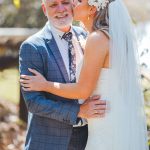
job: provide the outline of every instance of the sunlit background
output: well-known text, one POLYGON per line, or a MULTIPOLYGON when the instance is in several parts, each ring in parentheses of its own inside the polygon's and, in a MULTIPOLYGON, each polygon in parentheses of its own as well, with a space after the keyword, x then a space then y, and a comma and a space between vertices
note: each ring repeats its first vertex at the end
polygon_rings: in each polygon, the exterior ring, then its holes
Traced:
MULTIPOLYGON (((42 12, 40 4, 40 0, 0 0, 0 150, 19 150, 23 149, 23 145, 25 137, 26 121, 26 110, 24 106, 22 95, 20 95, 20 89, 18 79, 19 79, 18 66, 18 52, 20 44, 29 36, 36 32, 45 24, 46 20, 42 12)), ((124 0, 132 17, 133 22, 137 36, 138 50, 140 60, 141 72, 142 83, 143 91, 145 99, 145 110, 147 117, 147 121, 148 131, 150 128, 150 14, 150 0, 124 0)), ((119 24, 119 17, 118 22, 119 24)))

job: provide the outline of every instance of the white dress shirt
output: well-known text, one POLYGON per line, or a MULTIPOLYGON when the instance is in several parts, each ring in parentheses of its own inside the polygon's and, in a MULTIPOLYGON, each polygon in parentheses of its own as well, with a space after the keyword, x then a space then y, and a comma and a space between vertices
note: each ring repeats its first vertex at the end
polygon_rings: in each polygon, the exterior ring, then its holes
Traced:
MULTIPOLYGON (((57 45, 63 59, 66 69, 68 73, 69 78, 70 77, 69 68, 69 64, 68 49, 68 42, 64 39, 61 37, 63 36, 65 32, 63 32, 57 29, 51 25, 51 30, 57 45)), ((76 55, 76 73, 77 71, 78 65, 79 65, 83 58, 83 53, 81 48, 79 44, 76 36, 72 28, 71 27, 70 32, 72 32, 73 36, 73 40, 72 40, 74 48, 76 55)))

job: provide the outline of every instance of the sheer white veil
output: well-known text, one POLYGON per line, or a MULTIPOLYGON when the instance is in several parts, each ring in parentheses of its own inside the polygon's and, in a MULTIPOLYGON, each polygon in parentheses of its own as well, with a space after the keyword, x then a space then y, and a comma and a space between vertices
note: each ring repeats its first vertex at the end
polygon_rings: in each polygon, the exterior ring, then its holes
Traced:
POLYGON ((147 139, 147 135, 146 120, 144 110, 144 100, 141 87, 140 74, 139 70, 138 57, 136 42, 134 34, 134 30, 132 27, 132 21, 124 4, 122 0, 114 0, 109 5, 109 23, 110 45, 110 70, 108 87, 110 92, 109 97, 110 101, 114 101, 111 105, 111 110, 115 116, 113 118, 116 124, 112 126, 112 130, 115 131, 113 139, 114 141, 114 149, 122 149, 122 145, 126 145, 126 150, 148 150, 147 139), (124 135, 122 137, 122 130, 123 132, 124 135), (128 144, 122 144, 122 142, 126 143, 128 144))

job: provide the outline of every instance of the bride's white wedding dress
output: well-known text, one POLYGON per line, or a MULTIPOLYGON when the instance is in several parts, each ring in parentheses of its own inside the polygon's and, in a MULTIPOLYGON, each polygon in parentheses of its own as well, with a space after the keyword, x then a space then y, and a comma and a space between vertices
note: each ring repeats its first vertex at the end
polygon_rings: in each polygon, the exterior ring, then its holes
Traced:
MULTIPOLYGON (((90 119, 86 120, 88 121, 88 139, 87 144, 85 150, 147 150, 147 147, 145 143, 146 139, 145 130, 144 132, 143 127, 142 127, 141 128, 141 132, 140 130, 140 129, 136 130, 136 127, 138 128, 140 127, 139 125, 134 127, 135 126, 128 126, 132 120, 128 119, 128 112, 126 112, 127 109, 123 110, 123 104, 116 104, 117 101, 110 101, 109 98, 110 93, 108 89, 108 85, 110 73, 110 69, 103 68, 101 71, 99 79, 97 82, 97 85, 93 93, 94 96, 96 94, 101 95, 101 99, 108 101, 107 106, 109 106, 109 108, 104 118, 90 119), (127 113, 127 116, 121 114, 123 112, 127 113), (117 115, 115 113, 118 113, 117 117, 113 115, 117 115), (133 133, 132 130, 135 130, 133 133), (139 134, 136 132, 140 132, 140 133, 139 134), (129 133, 131 132, 131 136, 129 133), (135 132, 135 136, 133 135, 135 132)), ((80 72, 82 64, 82 63, 78 66, 77 73, 77 80, 79 77, 80 72)), ((142 117, 138 117, 142 120, 138 120, 141 125, 141 126, 145 125, 145 121, 142 117)), ((118 88, 118 93, 114 93, 114 95, 119 95, 119 90, 118 88)), ((115 86, 111 88, 113 88, 116 86, 114 85, 115 86)), ((80 102, 81 103, 82 99, 80 102)))
MULTIPOLYGON (((112 124, 113 118, 112 113, 113 115, 112 110, 110 110, 106 112, 106 116, 104 118, 94 119, 89 119, 88 122, 88 141, 86 146, 86 150, 112 150, 113 140, 113 139, 109 137, 113 137, 112 126, 112 124)), ((101 71, 101 74, 97 83, 97 85, 93 93, 93 95, 101 95, 101 99, 106 100, 108 100, 108 95, 107 82, 109 81, 108 79, 109 69, 104 69, 104 67, 101 71)), ((111 102, 109 102, 108 105, 110 108, 109 104, 113 103, 111 102)))
MULTIPOLYGON (((113 141, 112 136, 113 138, 112 125, 113 118, 112 114, 112 110, 108 110, 110 111, 106 112, 106 116, 104 118, 94 119, 88 119, 88 139, 87 144, 85 150, 112 150, 113 141)), ((109 69, 104 69, 104 67, 101 71, 101 74, 97 83, 97 85, 93 93, 93 95, 101 95, 101 99, 106 100, 108 100, 108 93, 109 95, 107 88, 107 82, 109 81, 108 79, 109 69)), ((110 107, 111 102, 108 103, 109 107, 110 107)), ((77 71, 79 72, 80 69, 77 71)), ((78 67, 80 68, 80 66, 78 67)))

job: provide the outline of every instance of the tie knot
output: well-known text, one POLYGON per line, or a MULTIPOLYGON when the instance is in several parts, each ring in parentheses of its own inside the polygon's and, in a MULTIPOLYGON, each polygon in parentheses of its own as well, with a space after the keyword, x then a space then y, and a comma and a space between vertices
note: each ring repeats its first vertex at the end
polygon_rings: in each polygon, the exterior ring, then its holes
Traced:
POLYGON ((72 32, 66 32, 68 33, 63 33, 65 34, 61 37, 64 39, 68 42, 72 40, 72 32))

